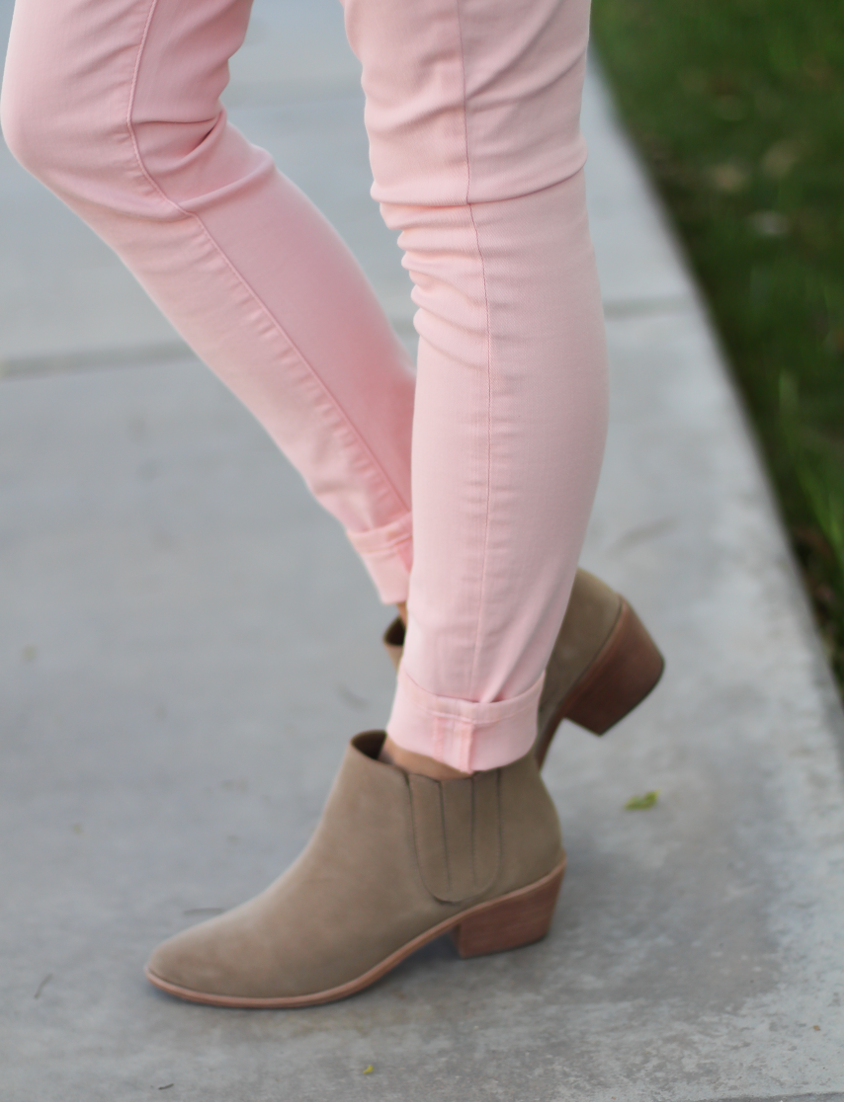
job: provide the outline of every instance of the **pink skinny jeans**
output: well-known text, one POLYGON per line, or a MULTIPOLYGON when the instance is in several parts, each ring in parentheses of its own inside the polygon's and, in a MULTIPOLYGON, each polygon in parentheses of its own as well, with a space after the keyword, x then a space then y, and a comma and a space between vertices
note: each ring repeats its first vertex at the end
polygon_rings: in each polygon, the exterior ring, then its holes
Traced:
POLYGON ((406 648, 388 731, 397 744, 466 771, 494 768, 520 758, 532 745, 544 670, 565 610, 598 478, 605 436, 607 395, 602 311, 585 210, 579 113, 588 33, 589 0, 345 0, 346 32, 362 65, 375 197, 388 225, 397 230, 412 283, 420 345, 416 377, 360 269, 341 240, 305 196, 229 123, 218 99, 228 80, 228 60, 244 41, 250 0, 17 0, 2 92, 2 127, 12 153, 112 246, 192 347, 254 414, 348 533, 385 602, 410 602, 406 648))

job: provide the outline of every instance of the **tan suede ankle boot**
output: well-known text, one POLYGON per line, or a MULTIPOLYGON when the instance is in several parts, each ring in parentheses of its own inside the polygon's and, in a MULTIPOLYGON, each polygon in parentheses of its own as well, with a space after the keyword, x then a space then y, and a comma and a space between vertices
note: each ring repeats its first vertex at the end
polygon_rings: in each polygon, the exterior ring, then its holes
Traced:
MULTIPOLYGON (((549 661, 538 713, 538 732, 533 751, 541 768, 556 730, 565 718, 601 736, 635 708, 655 687, 664 670, 664 660, 651 637, 628 602, 599 579, 583 570, 578 569, 565 616, 549 661)), ((405 628, 401 618, 396 618, 384 632, 383 643, 396 671, 402 658, 405 628)))
POLYGON ((311 1005, 347 997, 368 986, 422 945, 449 931, 462 957, 492 953, 532 943, 547 934, 566 863, 556 812, 531 754, 509 766, 454 780, 438 781, 405 772, 378 759, 385 733, 369 731, 352 739, 313 838, 292 867, 255 899, 168 939, 153 952, 145 973, 162 990, 188 1000, 222 1006, 279 1008, 311 1005))

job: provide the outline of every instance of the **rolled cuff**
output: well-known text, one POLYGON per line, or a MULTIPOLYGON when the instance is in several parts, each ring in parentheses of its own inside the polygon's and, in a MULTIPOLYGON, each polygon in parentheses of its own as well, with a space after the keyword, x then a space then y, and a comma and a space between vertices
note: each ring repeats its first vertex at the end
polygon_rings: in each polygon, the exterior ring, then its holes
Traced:
POLYGON ((363 532, 346 532, 348 538, 362 559, 375 585, 381 599, 386 605, 407 602, 410 570, 413 558, 412 527, 412 514, 407 513, 402 518, 384 527, 363 532))
POLYGON ((528 690, 516 697, 489 703, 479 703, 434 695, 421 688, 400 666, 397 691, 387 729, 391 739, 404 749, 426 755, 465 773, 496 768, 512 763, 528 753, 536 739, 538 706, 545 672, 528 690))

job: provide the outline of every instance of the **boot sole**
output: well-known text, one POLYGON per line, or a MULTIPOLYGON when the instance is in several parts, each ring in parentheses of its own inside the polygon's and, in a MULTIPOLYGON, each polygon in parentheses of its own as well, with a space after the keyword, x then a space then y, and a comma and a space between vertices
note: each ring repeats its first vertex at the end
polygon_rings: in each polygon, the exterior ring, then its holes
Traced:
POLYGON ((460 956, 465 958, 510 950, 539 941, 548 933, 566 866, 564 854, 562 860, 552 872, 530 885, 490 901, 479 904, 434 926, 410 941, 356 979, 335 987, 313 994, 275 998, 251 998, 210 994, 172 984, 145 968, 145 975, 152 984, 169 994, 187 1001, 221 1007, 259 1009, 279 1009, 311 1006, 343 999, 359 992, 374 983, 416 950, 449 932, 460 956))
POLYGON ((535 747, 535 756, 541 768, 555 733, 563 720, 567 719, 600 736, 621 720, 649 695, 661 678, 664 668, 664 659, 640 619, 625 599, 621 597, 621 604, 617 620, 604 645, 564 697, 540 732, 535 747))

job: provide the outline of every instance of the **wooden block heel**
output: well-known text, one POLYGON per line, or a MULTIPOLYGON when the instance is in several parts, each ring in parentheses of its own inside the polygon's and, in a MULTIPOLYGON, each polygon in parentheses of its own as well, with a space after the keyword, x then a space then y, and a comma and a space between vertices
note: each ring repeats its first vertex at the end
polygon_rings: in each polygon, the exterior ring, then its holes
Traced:
POLYGON ((649 695, 659 681, 664 669, 664 660, 656 645, 632 607, 622 598, 618 618, 604 645, 581 677, 568 692, 539 732, 535 748, 536 759, 541 768, 555 732, 565 718, 597 735, 603 734, 622 719, 649 695))
POLYGON ((562 718, 567 718, 597 735, 601 735, 623 718, 651 692, 661 677, 664 667, 664 659, 639 618, 627 602, 623 601, 617 623, 603 650, 586 674, 570 693, 562 718))
POLYGON ((450 931, 450 935, 461 957, 465 958, 505 951, 533 943, 545 937, 549 930, 565 869, 565 856, 554 871, 535 884, 478 907, 464 917, 460 923, 450 931))

